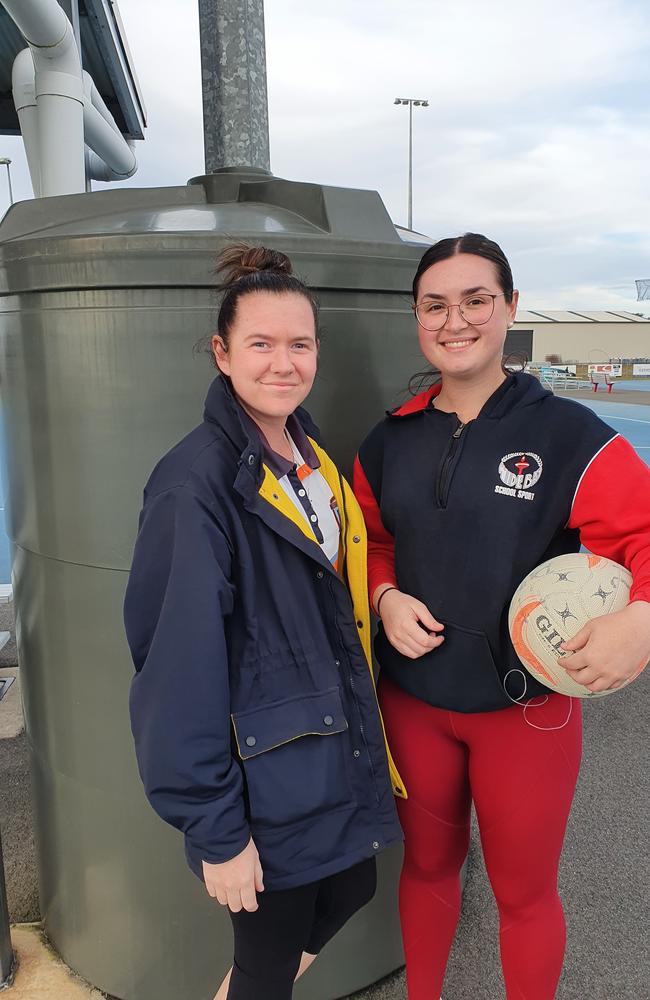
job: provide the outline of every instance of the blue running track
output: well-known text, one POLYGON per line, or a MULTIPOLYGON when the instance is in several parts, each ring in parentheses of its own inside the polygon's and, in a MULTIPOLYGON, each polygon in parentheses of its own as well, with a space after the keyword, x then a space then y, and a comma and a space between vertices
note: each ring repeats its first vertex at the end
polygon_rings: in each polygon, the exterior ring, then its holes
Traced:
POLYGON ((580 400, 582 404, 586 405, 630 442, 644 461, 650 466, 650 406, 617 402, 604 403, 597 400, 590 401, 580 400))

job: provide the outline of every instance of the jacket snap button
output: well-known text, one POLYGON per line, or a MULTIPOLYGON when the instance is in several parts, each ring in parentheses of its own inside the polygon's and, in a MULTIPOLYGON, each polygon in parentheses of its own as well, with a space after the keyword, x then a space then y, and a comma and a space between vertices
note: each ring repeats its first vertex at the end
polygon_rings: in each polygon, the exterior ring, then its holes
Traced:
POLYGON ((354 536, 353 537, 353 542, 355 543, 359 543, 361 539, 360 540, 360 536, 356 535, 354 536))
POLYGON ((356 748, 353 752, 353 756, 357 759, 360 755, 360 751, 357 749, 356 748))
POLYGON ((245 741, 247 746, 251 747, 255 746, 257 741, 255 737, 253 736, 248 736, 245 741))
POLYGON ((334 720, 332 716, 330 715, 326 715, 323 719, 323 721, 326 726, 330 726, 333 724, 334 720))
POLYGON ((253 456, 252 454, 248 456, 248 463, 251 467, 253 465, 255 460, 254 455, 253 456))
POLYGON ((340 660, 336 659, 334 662, 334 664, 337 668, 338 667, 341 665, 340 660))
POLYGON ((317 579, 322 579, 324 575, 324 573, 322 570, 318 570, 316 574, 317 579))
POLYGON ((316 514, 312 514, 310 517, 311 522, 316 523, 318 519, 316 514))
POLYGON ((380 844, 379 846, 379 842, 375 841, 373 841, 372 846, 374 850, 379 850, 380 844))
POLYGON ((363 622, 359 620, 356 623, 356 624, 359 629, 363 627, 363 622))

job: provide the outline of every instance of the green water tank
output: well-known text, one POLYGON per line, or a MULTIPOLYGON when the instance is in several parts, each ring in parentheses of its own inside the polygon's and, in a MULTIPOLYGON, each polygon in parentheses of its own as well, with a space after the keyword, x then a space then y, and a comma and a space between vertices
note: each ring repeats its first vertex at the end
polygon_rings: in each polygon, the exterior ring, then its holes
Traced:
MULTIPOLYGON (((122 629, 121 608, 145 480, 158 457, 201 420, 203 397, 214 374, 207 356, 193 349, 215 326, 214 259, 221 246, 238 237, 288 252, 296 270, 316 291, 321 304, 321 366, 308 406, 322 429, 328 449, 348 473, 357 444, 386 408, 398 402, 411 374, 421 365, 410 304, 410 283, 426 240, 396 229, 377 193, 284 181, 260 172, 223 171, 174 188, 119 190, 22 202, 11 208, 0 226, 0 369, 9 491, 7 521, 14 552, 13 574, 26 723, 33 759, 41 904, 46 933, 66 962, 95 986, 121 1000, 210 1000, 231 959, 230 922, 185 867, 180 835, 159 821, 144 799, 134 759, 126 705, 132 668, 122 629)), ((380 858, 380 886, 375 900, 352 920, 295 990, 298 1000, 334 1000, 370 984, 403 963, 395 898, 401 852, 392 850, 380 858)))

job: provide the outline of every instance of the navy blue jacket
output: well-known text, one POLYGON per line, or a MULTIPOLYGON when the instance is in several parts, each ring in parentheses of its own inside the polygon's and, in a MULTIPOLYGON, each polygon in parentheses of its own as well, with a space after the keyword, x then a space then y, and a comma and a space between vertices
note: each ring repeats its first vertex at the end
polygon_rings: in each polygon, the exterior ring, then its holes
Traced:
POLYGON ((202 878, 201 861, 222 862, 237 856, 252 836, 259 851, 267 889, 305 884, 349 867, 401 838, 387 766, 387 755, 368 657, 370 636, 365 579, 366 546, 363 519, 352 492, 315 440, 316 430, 305 411, 296 411, 342 511, 346 584, 324 555, 311 530, 263 462, 260 436, 247 424, 224 379, 216 378, 208 393, 203 422, 161 460, 148 481, 125 602, 126 631, 136 670, 129 701, 138 762, 148 799, 161 817, 184 833, 190 868, 202 878))
POLYGON ((483 407, 477 418, 463 426, 456 415, 435 409, 436 389, 422 393, 378 423, 361 446, 355 468, 355 491, 363 510, 369 534, 369 573, 371 593, 384 581, 423 601, 435 617, 445 625, 443 645, 414 661, 393 648, 380 625, 375 647, 380 666, 395 684, 433 706, 467 712, 505 708, 525 693, 530 696, 547 692, 522 666, 511 643, 508 628, 508 607, 516 587, 533 568, 554 556, 578 550, 582 541, 591 551, 623 563, 634 573, 633 597, 650 601, 650 471, 616 432, 582 404, 554 396, 529 375, 521 373, 508 377, 483 407))

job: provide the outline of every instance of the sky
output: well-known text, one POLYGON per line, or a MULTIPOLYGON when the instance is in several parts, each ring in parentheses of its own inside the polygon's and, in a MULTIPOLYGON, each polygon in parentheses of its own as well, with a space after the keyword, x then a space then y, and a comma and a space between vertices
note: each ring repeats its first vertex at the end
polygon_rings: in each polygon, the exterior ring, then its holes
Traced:
MULTIPOLYGON (((408 108, 393 105, 395 96, 428 99, 428 109, 414 108, 414 228, 434 239, 473 230, 497 240, 509 256, 524 308, 643 310, 649 304, 636 302, 635 278, 650 278, 650 8, 646 0, 418 0, 391 3, 362 0, 267 0, 265 7, 272 172, 279 177, 378 190, 396 224, 405 224, 407 212, 408 108)), ((147 140, 137 146, 139 169, 130 186, 180 185, 204 170, 197 0, 118 0, 148 114, 147 140)), ((32 196, 20 138, 0 137, 0 155, 11 156, 15 197, 32 196)), ((0 175, 0 213, 8 202, 5 177, 0 175)))

